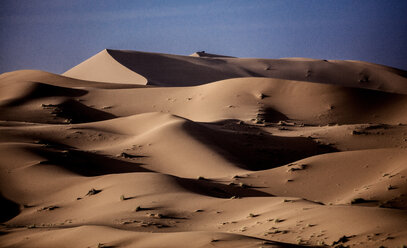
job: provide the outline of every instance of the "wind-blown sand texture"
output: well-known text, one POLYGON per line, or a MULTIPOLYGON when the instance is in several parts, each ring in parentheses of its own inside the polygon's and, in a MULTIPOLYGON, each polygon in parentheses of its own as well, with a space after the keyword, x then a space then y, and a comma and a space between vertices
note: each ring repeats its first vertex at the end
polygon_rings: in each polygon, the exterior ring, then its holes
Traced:
POLYGON ((318 60, 301 58, 271 59, 237 58, 199 52, 186 56, 129 51, 105 50, 61 75, 31 70, 17 71, 0 74, 0 200, 2 205, 0 247, 301 247, 305 246, 370 247, 403 247, 407 242, 407 71, 359 61, 318 60))

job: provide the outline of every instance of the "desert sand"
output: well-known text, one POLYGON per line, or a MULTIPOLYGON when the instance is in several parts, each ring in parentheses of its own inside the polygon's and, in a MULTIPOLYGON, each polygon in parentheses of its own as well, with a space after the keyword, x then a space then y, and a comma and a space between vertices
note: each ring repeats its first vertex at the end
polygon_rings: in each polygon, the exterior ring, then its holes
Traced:
POLYGON ((0 247, 381 247, 404 247, 407 243, 407 71, 360 61, 322 60, 303 58, 263 59, 241 58, 198 52, 187 56, 119 50, 104 50, 61 75, 36 70, 23 70, 0 74, 0 199, 2 204, 0 247))

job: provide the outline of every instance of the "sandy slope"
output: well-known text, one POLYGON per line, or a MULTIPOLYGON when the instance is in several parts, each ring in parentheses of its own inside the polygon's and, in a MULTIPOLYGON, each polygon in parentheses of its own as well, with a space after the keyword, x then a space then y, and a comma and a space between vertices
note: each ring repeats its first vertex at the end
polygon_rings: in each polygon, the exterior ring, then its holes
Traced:
POLYGON ((138 84, 144 85, 148 82, 143 76, 135 72, 130 70, 123 66, 117 61, 109 54, 108 50, 104 50, 85 61, 64 73, 64 75, 74 78, 87 80, 113 83, 117 83, 138 84))
POLYGON ((186 56, 105 50, 61 76, 39 71, 19 71, 2 74, 0 80, 0 199, 2 206, 0 247, 291 247, 302 246, 400 247, 407 244, 407 152, 407 83, 404 71, 363 62, 345 61, 322 61, 302 58, 273 60, 257 59, 242 59, 203 53, 186 56), (311 75, 303 74, 310 69, 311 75), (74 79, 67 76, 94 81, 74 79))

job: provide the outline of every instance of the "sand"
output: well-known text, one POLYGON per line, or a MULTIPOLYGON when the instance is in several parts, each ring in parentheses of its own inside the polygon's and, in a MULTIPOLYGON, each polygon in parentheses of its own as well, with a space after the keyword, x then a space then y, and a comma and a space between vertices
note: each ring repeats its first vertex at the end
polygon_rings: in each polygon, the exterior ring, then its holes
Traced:
POLYGON ((320 60, 301 58, 268 59, 238 58, 201 52, 186 56, 130 51, 104 50, 61 75, 28 69, 0 74, 0 200, 2 205, 0 247, 315 247, 403 247, 407 242, 407 72, 399 69, 358 61, 320 60))

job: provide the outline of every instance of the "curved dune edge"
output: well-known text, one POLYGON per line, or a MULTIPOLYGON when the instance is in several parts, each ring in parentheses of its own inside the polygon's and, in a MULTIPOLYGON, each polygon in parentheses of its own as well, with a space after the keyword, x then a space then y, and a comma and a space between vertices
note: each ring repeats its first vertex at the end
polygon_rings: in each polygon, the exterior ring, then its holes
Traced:
POLYGON ((73 78, 91 81, 95 81, 112 83, 131 84, 136 84, 143 85, 147 84, 147 79, 141 75, 134 72, 130 70, 123 66, 109 54, 108 50, 105 49, 97 54, 86 60, 78 65, 63 73, 62 75, 73 78))

